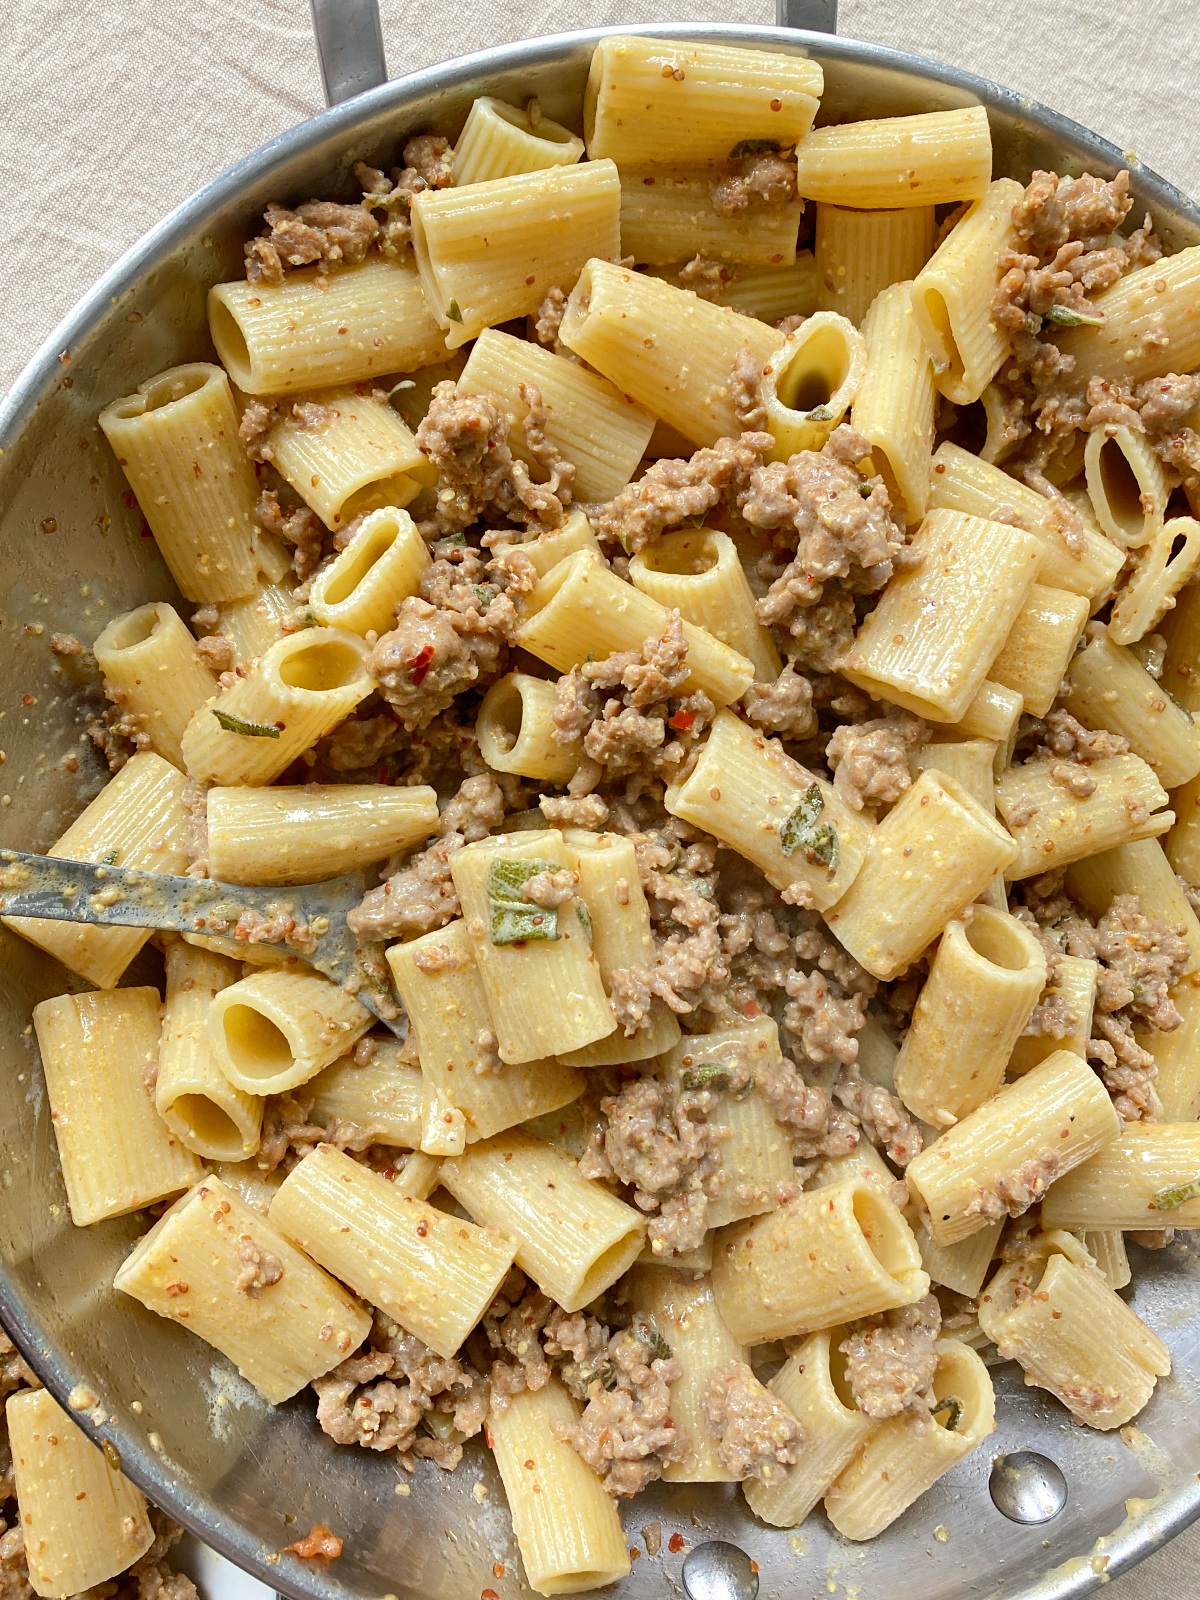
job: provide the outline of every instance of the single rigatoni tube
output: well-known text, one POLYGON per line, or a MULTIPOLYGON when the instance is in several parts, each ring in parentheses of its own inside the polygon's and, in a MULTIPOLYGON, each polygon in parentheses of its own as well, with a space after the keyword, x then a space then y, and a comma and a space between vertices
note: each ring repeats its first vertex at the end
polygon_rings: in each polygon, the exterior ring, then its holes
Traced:
POLYGON ((809 133, 797 149, 799 192, 806 198, 862 210, 890 210, 980 199, 987 192, 992 168, 991 138, 986 110, 980 106, 908 116, 863 120, 827 127, 809 133))
POLYGON ((1078 1421, 1103 1431, 1121 1427, 1142 1411, 1160 1378, 1172 1368, 1167 1348, 1119 1297, 1082 1244, 1072 1234, 1052 1229, 1038 1235, 1028 1258, 1003 1265, 979 1299, 979 1322, 1003 1359, 1019 1362, 1027 1385, 1047 1389, 1061 1401, 1078 1421))
POLYGON ((620 181, 613 162, 597 160, 576 165, 552 167, 457 188, 427 189, 413 197, 410 211, 415 256, 426 299, 446 334, 446 348, 456 349, 486 328, 536 311, 550 287, 572 288, 589 258, 614 259, 620 254, 620 181))
POLYGON ((551 167, 577 164, 584 152, 584 141, 561 124, 540 115, 534 121, 528 105, 522 109, 490 96, 476 97, 453 152, 454 179, 457 187, 551 167))
MULTIPOLYGON (((570 511, 562 525, 557 529, 543 530, 533 541, 519 545, 523 556, 530 562, 540 577, 544 577, 552 568, 578 551, 589 551, 599 555, 600 547, 586 514, 577 507, 570 511)), ((496 548, 496 554, 502 554, 516 547, 500 543, 496 548)))
POLYGON ((825 911, 846 896, 868 856, 873 826, 846 804, 828 781, 815 775, 787 756, 780 745, 725 710, 719 713, 688 779, 665 790, 666 810, 710 833, 754 863, 775 887, 790 893, 795 902, 825 911))
POLYGON ((804 1429, 807 1444, 799 1462, 784 1469, 780 1479, 767 1485, 755 1478, 747 1479, 742 1489, 750 1509, 760 1520, 773 1527, 794 1527, 802 1523, 864 1444, 877 1424, 857 1408, 846 1372, 845 1357, 838 1347, 844 1330, 835 1327, 810 1335, 769 1382, 768 1388, 784 1403, 804 1429))
POLYGON ((514 1246, 493 1229, 474 1225, 397 1189, 388 1179, 327 1144, 320 1145, 293 1169, 272 1201, 269 1219, 310 1257, 445 1358, 452 1358, 491 1302, 513 1263, 514 1246))
POLYGON ((713 1281, 718 1307, 733 1336, 748 1346, 811 1332, 916 1301, 929 1291, 913 1232, 895 1205, 867 1180, 857 1177, 804 1194, 777 1210, 720 1231, 714 1248, 713 1281))
POLYGON ((418 592, 421 576, 429 561, 428 549, 407 511, 386 506, 368 514, 351 541, 332 562, 315 573, 310 586, 309 607, 320 624, 362 635, 386 632, 393 624, 396 608, 403 599, 418 592))
POLYGON ((1089 796, 1077 797, 1052 778, 1053 763, 1034 761, 1009 769, 996 780, 996 808, 1011 830, 1018 851, 1005 873, 1010 880, 1023 879, 1127 843, 1165 833, 1175 820, 1173 812, 1159 810, 1169 798, 1150 767, 1133 752, 1094 761, 1086 770, 1095 787, 1089 796))
POLYGON ((836 1530, 845 1538, 860 1541, 874 1539, 959 1461, 995 1430, 995 1394, 988 1370, 977 1354, 966 1344, 952 1339, 937 1342, 938 1361, 933 1386, 933 1408, 927 1419, 910 1412, 885 1421, 869 1436, 860 1452, 825 1496, 825 1511, 836 1530))
POLYGON ((719 1462, 716 1436, 707 1423, 706 1392, 710 1375, 726 1363, 746 1360, 746 1349, 736 1341, 721 1319, 709 1277, 658 1265, 636 1268, 631 1281, 632 1302, 638 1312, 650 1318, 656 1331, 664 1338, 682 1374, 671 1387, 671 1414, 679 1434, 688 1438, 690 1449, 686 1460, 668 1462, 662 1475, 667 1482, 736 1482, 736 1475, 719 1462))
POLYGON ((271 1404, 280 1404, 352 1354, 370 1330, 371 1316, 336 1282, 296 1248, 262 1212, 252 1208, 228 1185, 209 1173, 184 1196, 145 1235, 119 1268, 113 1286, 163 1317, 176 1322, 224 1354, 271 1404))
POLYGON ((1013 208, 1023 197, 1022 185, 1008 177, 990 184, 985 195, 968 209, 912 283, 913 308, 934 365, 936 387, 955 404, 966 405, 980 398, 1010 350, 1010 335, 993 320, 993 303, 999 282, 999 257, 1017 245, 1012 219, 1013 208))
POLYGON ((154 1105, 167 1126, 189 1150, 210 1161, 238 1161, 252 1156, 259 1148, 263 1110, 262 1099, 236 1089, 224 1075, 212 1051, 207 1030, 208 1013, 215 995, 240 979, 241 970, 236 962, 193 946, 180 939, 171 939, 165 950, 166 983, 154 1105))
POLYGON ((1104 532, 1121 546, 1132 549, 1147 544, 1162 525, 1169 493, 1163 467, 1144 435, 1124 426, 1111 432, 1100 427, 1088 433, 1085 458, 1087 492, 1097 519, 1104 532))
MULTIPOLYGON (((583 548, 554 566, 525 599, 515 643, 563 673, 591 657, 600 661, 619 649, 639 651, 648 639, 660 639, 672 621, 667 608, 622 579, 591 551, 583 548)), ((685 621, 682 625, 688 648, 689 687, 703 690, 720 706, 739 699, 754 679, 754 666, 748 659, 704 629, 685 621)))
POLYGON ((562 342, 634 401, 673 426, 695 445, 709 446, 722 436, 737 436, 741 430, 732 392, 732 366, 743 346, 764 365, 783 339, 773 328, 728 307, 714 305, 661 280, 617 266, 604 259, 593 259, 586 264, 571 294, 559 331, 562 342))
POLYGON ((581 742, 577 739, 565 744, 557 741, 554 714, 556 699, 555 682, 514 671, 490 686, 480 706, 475 726, 480 752, 487 765, 495 771, 518 774, 548 784, 565 784, 577 769, 581 756, 581 742))
POLYGON ((1116 896, 1137 896, 1142 914, 1153 921, 1181 932, 1192 950, 1182 976, 1200 967, 1200 923, 1158 840, 1150 839, 1123 845, 1074 864, 1068 871, 1066 883, 1069 894, 1083 904, 1097 922, 1107 912, 1116 896))
POLYGON ((554 829, 493 836, 454 852, 451 869, 480 977, 501 1061, 518 1064, 579 1049, 613 1033, 617 1022, 607 999, 578 896, 573 896, 553 910, 525 900, 523 887, 534 875, 566 871, 567 859, 561 833, 554 829))
POLYGON ((410 372, 445 359, 445 338, 424 295, 415 267, 375 258, 325 274, 316 269, 288 273, 280 286, 238 280, 212 287, 208 299, 209 328, 220 359, 239 389, 251 395, 274 395, 360 382, 396 372, 410 372))
POLYGON ((129 1213, 188 1188, 201 1174, 201 1164, 168 1128, 155 1109, 149 1074, 158 1059, 162 1009, 157 991, 148 987, 54 997, 34 1006, 33 1020, 51 1107, 55 1136, 73 1224, 80 1227, 129 1213))
POLYGON ((852 424, 871 444, 874 467, 884 478, 894 508, 902 513, 910 526, 920 522, 928 503, 934 433, 934 394, 931 363, 912 312, 910 282, 898 282, 882 290, 867 311, 861 326, 867 349, 867 362, 853 403, 852 424))
POLYGON ((1159 1122, 1126 1123, 1119 1136, 1062 1181, 1061 1194, 1056 1185, 1048 1196, 1043 1215, 1044 1226, 1069 1229, 1116 1229, 1137 1231, 1200 1227, 1200 1122, 1171 1123, 1159 1122))
POLYGON ((1127 1286, 1132 1280, 1132 1271, 1130 1266, 1123 1233, 1118 1230, 1089 1230, 1084 1232, 1084 1244, 1111 1289, 1119 1290, 1127 1286))
POLYGON ((915 1230, 923 1264, 933 1284, 946 1287, 973 1300, 979 1293, 989 1272, 994 1255, 999 1247, 1004 1221, 998 1220, 987 1224, 969 1237, 945 1246, 936 1243, 923 1223, 915 1230))
POLYGON ((622 1276, 638 1257, 645 1235, 646 1219, 604 1187, 581 1176, 574 1160, 522 1131, 512 1130, 470 1147, 464 1155, 442 1162, 441 1183, 472 1216, 515 1242, 515 1261, 545 1293, 567 1311, 579 1311, 622 1276))
POLYGON ((928 1145, 908 1166, 904 1179, 923 1210, 931 1237, 942 1246, 958 1242, 1005 1214, 1020 1215, 1068 1172, 1096 1154, 1120 1132, 1121 1122, 1099 1077, 1083 1059, 1068 1050, 1059 1050, 928 1145))
POLYGON ((366 647, 360 636, 341 629, 313 628, 283 637, 270 647, 247 674, 193 716, 181 743, 189 775, 200 781, 223 785, 271 783, 299 756, 340 723, 375 687, 366 669, 366 647))
POLYGON ((1039 999, 1046 982, 1046 959, 1037 937, 1016 918, 990 907, 976 906, 969 920, 955 920, 946 925, 929 976, 920 992, 895 1069, 895 1089, 908 1108, 923 1121, 939 1129, 963 1118, 999 1090, 1013 1049, 1039 999))
POLYGON ((183 767, 180 742, 190 717, 217 692, 214 677, 198 655, 196 641, 172 606, 156 601, 114 618, 95 640, 93 650, 110 698, 125 712, 133 716, 150 741, 150 748, 176 766, 183 767))
POLYGON ((1146 546, 1137 556, 1133 569, 1114 602, 1109 624, 1109 637, 1119 645, 1130 645, 1142 639, 1153 630, 1176 605, 1176 596, 1185 585, 1193 584, 1200 569, 1200 521, 1191 517, 1175 517, 1161 523, 1146 546))
POLYGON ((1086 597, 1035 583, 1000 652, 990 668, 991 679, 1021 694, 1028 714, 1043 718, 1054 703, 1088 618, 1088 605, 1086 597))
MULTIPOLYGON (((930 768, 938 770, 954 780, 991 816, 995 817, 995 800, 994 796, 996 744, 984 737, 964 740, 948 740, 922 745, 909 752, 909 767, 914 780, 923 771, 930 768)), ((982 899, 1000 911, 1008 910, 1004 881, 997 879, 985 890, 982 899)))
POLYGON ((942 733, 963 740, 984 739, 995 746, 994 766, 997 777, 1008 765, 1015 747, 1024 705, 1022 696, 1017 692, 986 678, 958 724, 943 725, 942 733))
POLYGON ((715 180, 711 167, 620 166, 621 197, 621 241, 623 253, 639 264, 666 266, 700 255, 711 262, 760 265, 782 265, 793 261, 804 204, 797 193, 782 205, 751 205, 728 216, 714 209, 712 190, 715 180))
MULTIPOLYGON (((147 751, 135 753, 47 852, 51 857, 170 874, 182 873, 188 863, 184 847, 190 819, 183 801, 185 781, 178 769, 158 755, 147 751)), ((6 926, 100 989, 112 989, 151 935, 149 929, 93 926, 21 917, 5 917, 6 926)))
POLYGON ((280 636, 280 625, 292 617, 296 608, 294 593, 289 582, 262 582, 254 593, 244 599, 228 603, 220 608, 220 632, 233 643, 237 667, 247 667, 257 660, 280 636))
POLYGON ((1130 649, 1115 643, 1102 623, 1089 624, 1087 643, 1070 664, 1070 691, 1063 699, 1064 706, 1088 728, 1102 728, 1127 738, 1132 751, 1143 758, 1154 770, 1165 789, 1174 789, 1200 774, 1200 729, 1163 689, 1130 649))
POLYGON ((518 1393, 490 1412, 485 1432, 503 1483, 527 1582, 536 1593, 548 1596, 591 1591, 627 1576, 631 1563, 615 1502, 605 1491, 598 1477, 558 1432, 576 1423, 581 1408, 556 1377, 539 1390, 518 1393))
POLYGON ((1196 310, 1200 281, 1200 247, 1191 247, 1131 272, 1092 300, 1089 310, 1103 320, 1100 326, 1070 330, 1057 340, 1061 352, 1074 358, 1071 382, 1082 390, 1091 376, 1131 385, 1169 372, 1188 373, 1200 363, 1200 318, 1196 310))
POLYGON ((590 159, 607 155, 624 166, 641 164, 724 163, 739 145, 765 138, 773 147, 793 145, 810 131, 824 85, 821 65, 803 56, 756 50, 712 42, 689 42, 616 35, 601 40, 593 51, 585 98, 585 138, 590 159))
POLYGON ((879 604, 863 624, 841 667, 846 676, 873 695, 896 703, 936 722, 958 723, 977 694, 1029 596, 1044 557, 1040 541, 1023 530, 967 514, 935 509, 927 514, 909 547, 921 561, 891 579, 879 604))
POLYGON ((375 1143, 414 1150, 419 1146, 423 1103, 423 1081, 420 1067, 401 1057, 406 1045, 395 1039, 374 1039, 372 1057, 362 1066, 350 1055, 341 1058, 311 1080, 308 1087, 313 1096, 312 1119, 331 1128, 354 1129, 353 1144, 355 1148, 375 1143))
POLYGON ((281 1094, 306 1082, 352 1047, 373 1023, 372 1014, 335 982, 314 972, 302 973, 275 968, 256 972, 218 993, 208 1012, 208 1036, 220 1070, 235 1087, 254 1095, 281 1094))
POLYGON ((867 346, 863 337, 846 318, 832 312, 816 312, 784 340, 764 366, 761 383, 761 399, 766 412, 766 427, 777 442, 771 459, 783 461, 800 451, 820 449, 854 402, 867 366, 867 346))
POLYGON ((737 545, 726 533, 704 527, 671 532, 642 548, 629 564, 629 579, 638 589, 669 609, 678 609, 685 620, 703 628, 752 662, 757 682, 774 682, 783 666, 770 633, 757 619, 754 595, 738 557, 737 545))
POLYGON ((251 594, 257 583, 254 510, 258 495, 254 471, 238 439, 239 419, 227 373, 209 363, 195 363, 171 369, 139 385, 134 394, 112 402, 100 413, 99 424, 127 478, 179 590, 191 601, 222 602, 251 594))
POLYGON ((1200 711, 1200 584, 1190 584, 1181 593, 1174 608, 1163 618, 1160 630, 1167 644, 1161 683, 1182 708, 1192 713, 1200 711))
POLYGON ((1200 1116, 1200 975, 1193 973, 1181 981, 1169 994, 1183 1021, 1179 1027, 1167 1033, 1156 1031, 1137 1035, 1138 1042, 1154 1056, 1157 1073, 1154 1085, 1162 1108, 1162 1119, 1167 1122, 1195 1122, 1200 1116))
POLYGON ((649 411, 627 398, 611 382, 565 357, 495 328, 486 328, 475 342, 457 385, 459 395, 487 395, 494 399, 510 423, 510 449, 540 477, 545 471, 530 452, 523 427, 530 410, 521 386, 536 386, 546 411, 545 438, 576 469, 572 489, 577 500, 594 502, 610 500, 632 478, 646 450, 656 421, 649 411))
POLYGON ((1014 1046, 1008 1069, 1009 1077, 1021 1076, 1056 1051, 1066 1049, 1084 1059, 1090 1035, 1099 971, 1098 962, 1088 958, 1064 955, 1058 958, 1056 982, 1045 991, 1045 998, 1055 998, 1061 1002, 1061 1020, 1066 1030, 1062 1035, 1023 1033, 1014 1046))
POLYGON ((19 1527, 30 1587, 37 1595, 57 1600, 82 1593, 121 1574, 149 1549, 155 1537, 142 1493, 121 1474, 44 1388, 10 1395, 5 1410, 19 1527))
POLYGON ((719 1092, 716 1104, 706 1119, 709 1126, 720 1130, 720 1173, 708 1192, 707 1224, 715 1229, 773 1209, 795 1196, 797 1181, 789 1139, 756 1085, 757 1073, 767 1066, 777 1070, 783 1065, 777 1025, 769 1015, 740 1028, 687 1036, 664 1056, 658 1069, 663 1080, 676 1094, 693 1086, 710 1086, 719 1092), (729 1082, 729 1073, 745 1068, 751 1074, 746 1086, 735 1092, 720 1092, 729 1082))
POLYGON ((929 506, 989 518, 1002 508, 1017 517, 1021 526, 1035 535, 1043 545, 1044 554, 1039 583, 1094 598, 1109 592, 1123 565, 1124 553, 1086 520, 1067 537, 1070 508, 1046 498, 994 465, 946 440, 934 452, 929 506))
POLYGON ((863 1139, 854 1150, 844 1155, 822 1158, 806 1182, 808 1190, 826 1187, 843 1182, 852 1177, 860 1177, 876 1188, 890 1200, 897 1200, 899 1180, 874 1145, 863 1139))
POLYGON ((935 214, 933 205, 919 205, 901 210, 860 210, 821 201, 817 205, 815 257, 816 263, 816 308, 839 313, 858 326, 879 294, 890 287, 906 284, 922 269, 932 252, 935 232, 935 214))
POLYGON ((874 976, 889 979, 902 972, 964 907, 979 897, 1004 871, 1016 852, 1013 841, 996 820, 953 779, 934 769, 925 770, 872 834, 866 860, 849 890, 824 916, 837 937, 874 976))
POLYGON ((397 411, 384 401, 350 387, 311 393, 285 411, 266 438, 272 464, 332 531, 343 530, 356 518, 382 507, 402 507, 414 498, 424 484, 432 482, 432 470, 397 411))
POLYGON ((771 325, 791 315, 809 316, 818 308, 815 260, 811 251, 801 249, 792 265, 740 267, 733 279, 723 290, 720 303, 771 325))
MULTIPOLYGON (((473 1142, 569 1104, 584 1090, 583 1076, 551 1057, 500 1067, 495 1057, 495 1036, 466 924, 460 919, 440 929, 389 949, 387 955, 398 992, 416 1032, 426 1095, 424 1117, 430 1118, 433 1101, 461 1114, 465 1142, 473 1142)), ((432 1141, 423 1137, 421 1147, 430 1153, 446 1154, 462 1152, 431 1148, 432 1141)))
MULTIPOLYGON (((643 978, 654 969, 656 954, 648 906, 639 873, 633 840, 616 832, 593 833, 573 828, 563 834, 567 863, 579 876, 579 895, 588 912, 592 933, 592 947, 606 992, 612 1000, 615 985, 637 968, 643 978)), ((645 1060, 658 1055, 678 1044, 681 1029, 675 1015, 661 998, 651 998, 636 1028, 618 1027, 612 1035, 561 1058, 574 1066, 589 1067, 645 1060)))
POLYGON ((206 798, 209 872, 215 880, 264 886, 309 883, 340 875, 409 849, 435 831, 438 817, 436 792, 429 786, 396 787, 379 784, 330 784, 261 787, 225 786, 209 788, 206 798))

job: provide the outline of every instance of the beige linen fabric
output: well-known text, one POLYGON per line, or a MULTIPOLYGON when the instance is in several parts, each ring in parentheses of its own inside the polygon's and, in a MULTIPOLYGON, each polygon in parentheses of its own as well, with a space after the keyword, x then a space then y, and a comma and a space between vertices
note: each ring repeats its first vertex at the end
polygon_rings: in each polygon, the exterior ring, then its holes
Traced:
MULTIPOLYGON (((76 0, 26 0, 6 7, 0 38, 0 81, 7 86, 0 118, 0 305, 0 393, 4 389, 85 288, 152 224, 234 160, 319 109, 322 99, 305 0, 76 0)), ((1000 80, 1088 124, 1192 193, 1200 194, 1200 55, 1186 8, 1161 0, 979 0, 841 0, 841 33, 943 59, 1000 80)), ((574 27, 672 19, 771 22, 769 0, 670 0, 669 5, 613 0, 507 0, 466 0, 454 7, 382 0, 387 58, 393 76, 501 41, 574 27)), ((1200 1532, 1193 1532, 1104 1590, 1109 1600, 1156 1600, 1165 1593, 1187 1600, 1200 1593, 1200 1532)), ((226 1600, 210 1576, 207 1600, 226 1600)))

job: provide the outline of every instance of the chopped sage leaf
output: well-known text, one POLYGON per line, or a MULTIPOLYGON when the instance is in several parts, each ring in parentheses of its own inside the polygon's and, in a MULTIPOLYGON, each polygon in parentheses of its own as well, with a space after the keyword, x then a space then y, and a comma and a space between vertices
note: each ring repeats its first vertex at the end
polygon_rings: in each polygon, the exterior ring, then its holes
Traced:
POLYGON ((836 824, 830 820, 820 820, 825 804, 819 786, 814 782, 803 795, 780 829, 780 845, 784 855, 789 857, 800 849, 810 863, 821 863, 832 877, 836 870, 839 856, 839 842, 836 824))
POLYGON ((1058 326, 1070 328, 1082 326, 1095 327, 1103 326, 1104 320, 1103 315, 1089 314, 1067 306, 1053 305, 1044 314, 1046 320, 1058 326))
POLYGON ((833 420, 834 412, 830 404, 821 404, 802 414, 807 420, 813 422, 821 422, 833 420))
POLYGON ((445 310, 447 318, 458 323, 462 324, 464 319, 456 299, 451 299, 445 310))
POLYGON ((581 899, 576 906, 577 916, 582 925, 589 944, 594 944, 594 937, 592 920, 588 908, 581 899))
POLYGON ((487 608, 499 593, 499 586, 491 583, 472 585, 473 591, 481 607, 487 608))
POLYGON ((501 856, 492 863, 487 878, 487 891, 490 915, 490 938, 493 945, 505 945, 523 941, 553 941, 559 938, 557 909, 541 907, 524 899, 524 885, 538 873, 553 873, 559 869, 552 862, 501 856))
POLYGON ((632 1321, 631 1330, 639 1341, 647 1346, 655 1358, 666 1360, 671 1359, 672 1351, 670 1346, 661 1335, 650 1318, 644 1315, 636 1315, 632 1321))
POLYGON ((278 739, 280 735, 279 727, 248 721, 213 707, 213 713, 222 729, 245 737, 278 739))
POLYGON ((732 1062, 717 1060, 696 1063, 682 1071, 680 1079, 683 1090, 698 1090, 706 1088, 723 1088, 727 1086, 732 1073, 732 1062))
POLYGON ((944 1425, 947 1431, 956 1431, 962 1418, 965 1408, 962 1400, 948 1395, 931 1408, 931 1415, 936 1416, 943 1412, 947 1413, 944 1425))
POLYGON ((1151 1203, 1152 1209, 1161 1211, 1172 1210, 1200 1196, 1200 1178, 1190 1182, 1164 1188, 1156 1192, 1151 1203))
POLYGON ((100 864, 107 865, 116 865, 118 860, 118 850, 115 846, 103 856, 100 864))

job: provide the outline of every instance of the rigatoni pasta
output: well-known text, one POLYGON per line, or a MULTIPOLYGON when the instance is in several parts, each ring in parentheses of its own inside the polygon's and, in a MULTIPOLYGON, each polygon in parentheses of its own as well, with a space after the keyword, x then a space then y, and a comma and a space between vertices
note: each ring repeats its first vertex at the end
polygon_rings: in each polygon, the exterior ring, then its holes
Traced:
POLYGON ((150 748, 176 766, 183 767, 180 741, 191 717, 216 691, 215 680, 197 652, 196 641, 172 606, 157 601, 115 618, 94 641, 93 650, 108 691, 116 704, 133 716, 148 738, 150 748))

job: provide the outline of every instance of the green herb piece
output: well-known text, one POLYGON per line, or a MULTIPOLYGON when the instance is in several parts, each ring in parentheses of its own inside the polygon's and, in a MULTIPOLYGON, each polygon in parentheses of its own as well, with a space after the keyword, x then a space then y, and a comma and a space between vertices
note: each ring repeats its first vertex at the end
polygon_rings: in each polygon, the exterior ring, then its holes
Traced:
POLYGON ((279 739, 280 731, 277 727, 248 721, 213 707, 213 714, 223 730, 246 737, 279 739))
POLYGON ((585 1392, 590 1388, 591 1384, 598 1381, 603 1389, 611 1392, 617 1388, 619 1380, 619 1373, 615 1362, 609 1359, 604 1359, 595 1364, 579 1368, 580 1381, 585 1392))
POLYGON ((807 862, 823 864, 832 878, 836 870, 839 856, 839 842, 836 824, 830 820, 820 820, 825 804, 819 786, 814 782, 804 794, 782 826, 779 833, 780 845, 784 855, 789 857, 799 849, 803 851, 807 862))
POLYGON ((1163 1211, 1172 1210, 1200 1196, 1200 1178, 1188 1183, 1167 1187, 1156 1192, 1151 1203, 1152 1209, 1163 1211))
POLYGON ((445 310, 447 318, 460 324, 463 324, 464 319, 456 299, 451 299, 445 310))
POLYGON ((526 883, 540 872, 552 873, 559 869, 551 862, 499 856, 490 867, 486 884, 490 914, 490 938, 493 945, 505 945, 523 941, 553 941, 559 938, 557 909, 546 909, 526 900, 522 892, 526 883))
POLYGON ((650 1318, 644 1315, 636 1315, 632 1321, 631 1330, 639 1341, 646 1345, 656 1359, 669 1360, 672 1356, 672 1349, 659 1332, 650 1318))
POLYGON ((594 936, 592 920, 588 908, 581 899, 577 904, 576 909, 577 915, 583 927, 589 945, 594 944, 594 936))
POLYGON ((874 485, 869 483, 859 483, 858 490, 861 498, 865 500, 870 498, 874 490, 874 485))
POLYGON ((726 1061, 714 1060, 713 1061, 696 1063, 682 1071, 680 1079, 683 1090, 699 1090, 707 1088, 724 1088, 728 1086, 732 1071, 732 1064, 726 1061))
POLYGON ((1045 313, 1045 320, 1058 326, 1069 328, 1083 326, 1098 327, 1103 325, 1105 318, 1101 315, 1089 314, 1066 306, 1052 305, 1045 313))
POLYGON ((823 422, 833 420, 834 412, 830 405, 826 403, 815 407, 803 414, 806 420, 813 422, 823 422))
POLYGON ((931 1408, 931 1415, 937 1416, 943 1412, 947 1413, 944 1425, 947 1431, 953 1432, 957 1430, 965 1409, 963 1402, 958 1398, 948 1395, 931 1408))
POLYGON ((491 583, 472 585, 473 591, 481 607, 486 609, 499 593, 499 586, 491 583))
POLYGON ((103 856, 100 864, 107 865, 116 865, 118 860, 118 850, 115 846, 103 856))
POLYGON ((731 150, 729 160, 736 161, 752 156, 768 154, 781 155, 786 147, 774 140, 765 138, 752 138, 741 141, 731 150))

